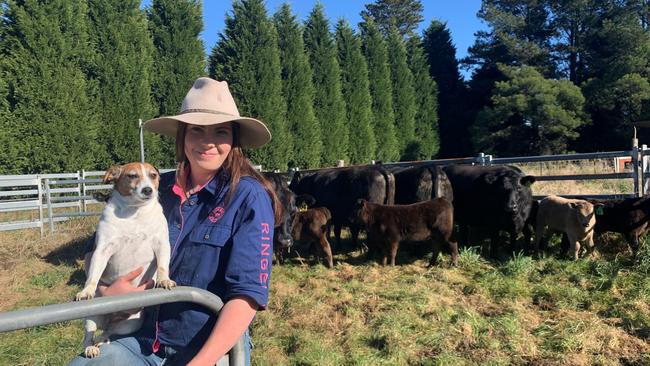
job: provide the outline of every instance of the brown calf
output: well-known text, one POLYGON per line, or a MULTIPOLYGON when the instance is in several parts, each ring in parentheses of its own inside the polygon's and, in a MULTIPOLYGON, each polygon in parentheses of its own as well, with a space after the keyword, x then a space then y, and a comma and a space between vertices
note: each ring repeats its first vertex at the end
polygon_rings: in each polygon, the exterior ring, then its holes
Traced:
POLYGON ((388 256, 391 256, 391 265, 395 266, 395 260, 400 241, 431 241, 433 253, 430 264, 435 266, 440 249, 437 244, 442 241, 451 253, 453 265, 457 265, 458 257, 458 244, 449 240, 453 230, 453 206, 446 198, 437 198, 432 200, 408 205, 384 205, 371 203, 364 200, 357 201, 356 216, 359 222, 365 225, 368 235, 368 241, 370 245, 377 244, 383 253, 383 265, 387 264, 388 256))
POLYGON ((333 260, 331 248, 327 239, 327 235, 331 214, 329 210, 325 207, 313 208, 297 213, 292 225, 291 235, 295 241, 299 241, 305 244, 311 244, 315 242, 319 243, 327 259, 327 264, 329 268, 333 268, 333 260))

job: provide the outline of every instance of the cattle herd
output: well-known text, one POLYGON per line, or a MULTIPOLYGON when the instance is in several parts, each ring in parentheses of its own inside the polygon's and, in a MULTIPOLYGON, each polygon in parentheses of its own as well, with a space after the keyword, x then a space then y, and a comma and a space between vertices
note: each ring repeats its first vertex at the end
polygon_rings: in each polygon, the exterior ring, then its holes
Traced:
POLYGON ((277 262, 283 263, 287 252, 297 243, 312 245, 330 268, 334 266, 332 252, 341 249, 341 227, 349 227, 353 247, 358 248, 358 232, 365 230, 369 258, 380 255, 383 264, 395 265, 396 255, 401 242, 425 243, 432 251, 431 265, 436 264, 439 252, 443 250, 450 254, 453 266, 458 263, 458 245, 468 245, 470 239, 489 243, 489 255, 495 257, 502 251, 529 251, 537 253, 545 247, 544 233, 548 229, 564 233, 563 251, 571 257, 578 260, 582 243, 588 251, 594 248, 594 234, 614 231, 623 235, 635 254, 638 250, 640 239, 647 233, 650 216, 650 196, 614 200, 569 199, 551 195, 539 201, 533 199, 531 187, 536 179, 514 166, 486 166, 456 165, 440 166, 429 164, 400 167, 376 165, 324 169, 306 172, 296 172, 290 177, 284 174, 265 172, 265 176, 271 183, 284 207, 282 220, 276 224, 274 243, 277 262), (330 228, 334 229, 336 244, 333 250, 328 239, 330 228))

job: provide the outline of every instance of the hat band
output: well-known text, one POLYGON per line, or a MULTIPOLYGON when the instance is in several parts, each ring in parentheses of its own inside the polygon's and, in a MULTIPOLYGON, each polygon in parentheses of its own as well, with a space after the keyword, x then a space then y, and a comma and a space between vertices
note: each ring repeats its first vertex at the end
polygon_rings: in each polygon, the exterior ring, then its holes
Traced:
POLYGON ((236 117, 241 117, 238 115, 234 115, 227 113, 222 112, 208 109, 188 109, 181 111, 180 115, 181 114, 194 113, 206 113, 224 115, 236 117))

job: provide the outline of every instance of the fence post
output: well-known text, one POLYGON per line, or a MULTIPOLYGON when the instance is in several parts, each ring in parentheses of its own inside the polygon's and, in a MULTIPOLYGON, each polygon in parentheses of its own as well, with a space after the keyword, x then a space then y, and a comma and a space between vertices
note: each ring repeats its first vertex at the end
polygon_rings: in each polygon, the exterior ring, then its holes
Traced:
POLYGON ((639 171, 639 149, 637 145, 632 146, 632 159, 633 169, 634 189, 634 193, 636 197, 640 197, 639 180, 640 176, 639 171))
POLYGON ((45 181, 46 199, 48 210, 48 214, 50 225, 50 234, 54 234, 54 222, 52 205, 51 198, 50 185, 49 178, 46 178, 45 181))
POLYGON ((42 179, 39 174, 37 177, 38 186, 37 187, 38 193, 39 209, 39 213, 40 233, 42 239, 44 235, 44 230, 43 209, 43 194, 42 179))
MULTIPOLYGON (((76 178, 78 182, 77 185, 77 197, 81 197, 82 188, 81 177, 80 171, 77 171, 76 174, 76 178)), ((77 202, 78 207, 78 211, 79 213, 83 212, 83 202, 82 200, 78 200, 77 202)))
POLYGON ((642 190, 641 195, 644 195, 650 193, 650 157, 646 154, 650 153, 650 149, 648 149, 648 145, 643 144, 645 145, 641 145, 641 176, 642 190))
POLYGON ((86 173, 84 169, 82 169, 81 172, 81 192, 82 198, 81 200, 84 214, 86 211, 87 213, 87 204, 85 196, 86 196, 86 181, 85 183, 86 177, 86 173))
POLYGON ((139 133, 140 145, 140 151, 141 163, 144 163, 145 161, 144 141, 143 132, 143 124, 142 119, 139 119, 139 129, 140 135, 139 133))

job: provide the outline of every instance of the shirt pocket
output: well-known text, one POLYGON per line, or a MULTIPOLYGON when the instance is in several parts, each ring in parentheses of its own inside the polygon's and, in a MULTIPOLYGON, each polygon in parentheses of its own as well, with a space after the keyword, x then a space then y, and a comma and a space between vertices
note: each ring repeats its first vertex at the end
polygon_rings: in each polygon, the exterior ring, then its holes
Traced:
POLYGON ((232 231, 230 227, 222 225, 218 225, 200 224, 190 233, 189 237, 191 242, 217 247, 223 247, 227 242, 230 239, 232 231))
POLYGON ((232 230, 229 226, 200 224, 189 235, 187 244, 184 249, 185 251, 178 275, 179 282, 183 285, 191 286, 206 289, 208 285, 214 278, 219 269, 221 263, 224 263, 224 256, 228 249, 226 247, 232 235, 232 230))

